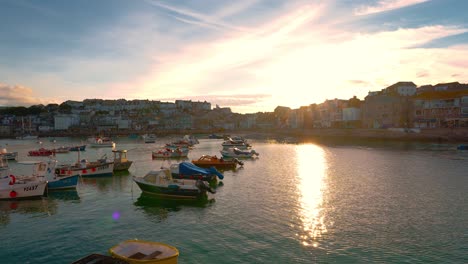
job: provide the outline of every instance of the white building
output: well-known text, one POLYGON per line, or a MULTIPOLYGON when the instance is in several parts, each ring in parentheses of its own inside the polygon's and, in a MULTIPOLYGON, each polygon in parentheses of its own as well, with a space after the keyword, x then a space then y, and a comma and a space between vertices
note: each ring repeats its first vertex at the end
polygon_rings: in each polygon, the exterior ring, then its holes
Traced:
POLYGON ((54 118, 54 130, 66 130, 70 128, 71 126, 78 125, 79 123, 79 119, 78 115, 72 114, 68 115, 56 115, 54 118))

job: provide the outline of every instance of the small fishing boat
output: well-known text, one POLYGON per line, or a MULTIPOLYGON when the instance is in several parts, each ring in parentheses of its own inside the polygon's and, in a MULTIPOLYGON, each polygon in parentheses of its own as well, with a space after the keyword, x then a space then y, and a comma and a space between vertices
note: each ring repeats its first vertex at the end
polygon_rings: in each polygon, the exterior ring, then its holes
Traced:
POLYGON ((114 161, 108 161, 105 154, 102 158, 92 162, 85 159, 83 159, 78 162, 74 164, 62 165, 58 168, 64 170, 68 169, 73 172, 77 172, 83 177, 98 177, 113 176, 114 161))
POLYGON ((220 151, 223 157, 228 158, 252 158, 255 156, 259 156, 259 152, 258 154, 255 150, 242 150, 238 148, 227 148, 229 149, 224 149, 220 151))
POLYGON ((69 147, 69 151, 85 151, 86 147, 86 143, 85 145, 80 145, 69 147))
POLYGON ((210 182, 218 180, 217 178, 221 179, 225 176, 214 167, 206 168, 202 168, 190 162, 182 162, 178 164, 171 164, 169 168, 171 172, 172 177, 180 179, 200 179, 204 181, 210 182))
POLYGON ((189 150, 190 149, 186 148, 178 147, 174 149, 167 147, 163 147, 165 148, 160 148, 156 150, 152 151, 152 158, 154 159, 158 159, 177 158, 185 158, 188 156, 189 150))
POLYGON ((223 148, 226 149, 231 148, 246 149, 250 149, 251 147, 251 146, 245 139, 239 138, 234 139, 232 138, 228 138, 228 140, 225 140, 222 144, 223 148))
POLYGON ((127 240, 109 249, 109 253, 114 257, 125 261, 132 264, 144 263, 159 264, 177 264, 178 260, 179 253, 178 249, 172 246, 163 243, 139 240, 127 240))
POLYGON ((155 143, 156 141, 156 135, 154 134, 144 134, 142 137, 144 141, 144 143, 155 143))
POLYGON ((152 195, 154 195, 166 198, 179 199, 198 199, 203 197, 207 191, 214 193, 207 183, 200 179, 177 179, 173 177, 169 168, 162 168, 161 170, 153 171, 149 171, 144 177, 133 177, 134 182, 138 185, 142 192, 152 195))
POLYGON ((214 167, 219 170, 223 170, 236 169, 238 165, 243 166, 244 163, 236 158, 232 159, 224 159, 223 157, 219 158, 215 155, 215 156, 206 155, 202 155, 199 159, 195 160, 191 160, 193 164, 199 167, 206 168, 214 167))
POLYGON ((97 148, 105 147, 109 147, 113 148, 115 147, 115 143, 108 137, 91 137, 93 138, 89 138, 88 140, 90 147, 97 148))
POLYGON ((127 159, 127 150, 113 150, 114 158, 114 166, 113 170, 116 171, 121 171, 128 170, 132 164, 134 162, 127 159))
POLYGON ((24 176, 13 175, 5 160, 2 159, 0 169, 0 200, 18 199, 39 197, 43 195, 45 191, 47 185, 47 181, 39 178, 34 175, 24 176))
POLYGON ((47 162, 43 161, 24 161, 19 163, 19 164, 32 166, 31 172, 31 176, 35 177, 42 181, 47 182, 47 188, 50 190, 67 189, 71 189, 76 188, 77 184, 78 184, 79 174, 78 172, 74 172, 69 168, 64 167, 60 168, 57 168, 58 161, 51 158, 47 162))
POLYGON ((0 152, 0 156, 4 157, 7 160, 16 160, 18 156, 18 152, 8 152, 6 148, 2 148, 0 152))
POLYGON ((66 153, 70 152, 70 148, 68 147, 63 146, 56 148, 52 150, 53 152, 57 154, 58 153, 66 153))
POLYGON ((460 144, 462 145, 458 145, 457 148, 459 150, 468 150, 468 144, 460 144))
POLYGON ((36 150, 32 150, 28 152, 28 156, 49 156, 54 154, 54 151, 50 149, 40 148, 36 150))

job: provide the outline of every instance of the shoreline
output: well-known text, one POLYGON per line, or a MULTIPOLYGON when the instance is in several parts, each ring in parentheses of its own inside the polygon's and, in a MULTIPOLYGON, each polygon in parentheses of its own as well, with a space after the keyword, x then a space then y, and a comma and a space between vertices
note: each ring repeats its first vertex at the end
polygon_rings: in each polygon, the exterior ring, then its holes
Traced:
MULTIPOLYGON (((183 130, 161 131, 154 130, 138 131, 112 131, 104 133, 106 136, 115 137, 138 135, 149 133, 153 133, 160 137, 173 135, 178 136, 189 134, 204 138, 211 134, 224 135, 241 135, 248 138, 261 139, 288 140, 297 140, 302 142, 313 141, 385 141, 421 142, 450 143, 468 143, 468 128, 421 129, 419 133, 398 131, 386 129, 360 129, 357 128, 353 129, 257 129, 235 130, 224 131, 222 130, 183 130)), ((38 138, 51 137, 81 137, 86 138, 100 133, 94 132, 81 131, 77 132, 62 131, 60 132, 54 132, 40 133, 38 138)), ((3 136, 2 139, 14 139, 14 136, 3 136)))

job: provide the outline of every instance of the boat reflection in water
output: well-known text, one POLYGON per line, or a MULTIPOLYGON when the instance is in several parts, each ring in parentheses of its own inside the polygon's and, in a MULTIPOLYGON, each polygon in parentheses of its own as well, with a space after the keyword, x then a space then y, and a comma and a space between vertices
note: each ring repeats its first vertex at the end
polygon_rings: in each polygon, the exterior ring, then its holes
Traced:
POLYGON ((140 196, 134 204, 134 205, 143 210, 146 214, 152 218, 155 217, 160 221, 167 218, 170 212, 176 212, 181 210, 185 207, 195 207, 204 208, 215 202, 215 200, 212 195, 207 194, 199 199, 193 200, 182 200, 166 199, 148 194, 142 192, 140 196))
POLYGON ((80 198, 76 189, 73 189, 69 190, 64 190, 48 191, 47 193, 47 197, 53 199, 57 200, 70 201, 78 201, 81 199, 80 198))
POLYGON ((57 201, 43 197, 39 197, 41 198, 22 200, 4 200, 0 201, 0 225, 8 225, 10 222, 10 214, 23 214, 34 215, 40 217, 47 217, 51 215, 56 215, 58 206, 57 201))
POLYGON ((304 246, 309 246, 318 247, 322 235, 327 232, 323 207, 323 191, 327 188, 325 181, 327 174, 327 164, 324 150, 320 147, 316 145, 299 145, 296 149, 296 158, 298 162, 297 168, 298 182, 298 189, 300 193, 299 200, 299 220, 302 224, 301 230, 297 234, 300 241, 304 246))

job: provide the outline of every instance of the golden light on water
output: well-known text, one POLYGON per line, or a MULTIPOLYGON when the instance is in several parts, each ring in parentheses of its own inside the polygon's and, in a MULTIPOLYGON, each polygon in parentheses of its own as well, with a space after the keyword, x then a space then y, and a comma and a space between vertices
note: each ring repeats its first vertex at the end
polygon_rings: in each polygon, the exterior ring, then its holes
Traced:
POLYGON ((323 193, 326 187, 325 180, 327 173, 327 167, 325 153, 321 147, 314 145, 299 145, 296 150, 297 161, 298 189, 300 192, 299 201, 300 209, 299 216, 302 223, 302 231, 298 236, 302 244, 305 246, 319 247, 317 240, 327 231, 324 219, 325 217, 323 209, 323 193))

